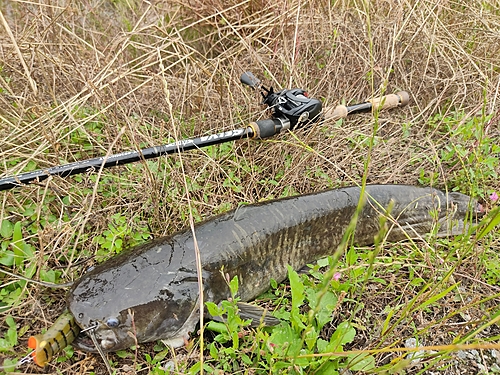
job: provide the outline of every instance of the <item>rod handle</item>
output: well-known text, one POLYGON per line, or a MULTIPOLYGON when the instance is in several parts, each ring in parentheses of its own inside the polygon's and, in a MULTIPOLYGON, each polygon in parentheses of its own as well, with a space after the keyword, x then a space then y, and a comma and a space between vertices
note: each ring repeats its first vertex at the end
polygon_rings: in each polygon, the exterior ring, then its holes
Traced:
POLYGON ((401 91, 394 94, 391 94, 377 98, 369 99, 364 103, 352 106, 352 107, 341 105, 326 108, 324 112, 324 120, 337 120, 342 118, 346 118, 349 114, 368 110, 373 112, 377 110, 386 110, 407 105, 409 101, 409 94, 405 91, 401 91))

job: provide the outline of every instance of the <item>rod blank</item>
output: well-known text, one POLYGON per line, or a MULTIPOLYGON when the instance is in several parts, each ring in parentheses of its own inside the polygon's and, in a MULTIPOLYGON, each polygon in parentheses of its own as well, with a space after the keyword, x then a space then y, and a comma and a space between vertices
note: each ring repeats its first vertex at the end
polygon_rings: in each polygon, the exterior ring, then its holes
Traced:
MULTIPOLYGON (((284 121, 276 118, 253 122, 247 127, 216 134, 194 138, 181 140, 163 145, 138 150, 128 151, 104 157, 99 157, 20 174, 0 179, 0 191, 11 189, 23 185, 42 181, 51 176, 67 177, 72 175, 94 171, 104 168, 112 167, 149 159, 217 144, 248 138, 268 138, 280 132, 284 127, 284 121)), ((409 100, 409 94, 403 91, 378 98, 372 99, 360 104, 349 106, 340 105, 333 108, 327 108, 323 113, 323 119, 328 120, 335 120, 346 117, 351 114, 370 111, 389 109, 406 105, 409 100)))
POLYGON ((220 143, 238 140, 245 138, 253 138, 253 133, 252 128, 244 128, 202 137, 181 140, 163 145, 155 146, 137 151, 128 151, 111 155, 107 157, 99 157, 38 170, 0 179, 0 191, 9 189, 26 184, 43 181, 50 176, 56 176, 65 177, 77 174, 100 170, 100 168, 107 168, 159 157, 174 153, 187 151, 220 143))

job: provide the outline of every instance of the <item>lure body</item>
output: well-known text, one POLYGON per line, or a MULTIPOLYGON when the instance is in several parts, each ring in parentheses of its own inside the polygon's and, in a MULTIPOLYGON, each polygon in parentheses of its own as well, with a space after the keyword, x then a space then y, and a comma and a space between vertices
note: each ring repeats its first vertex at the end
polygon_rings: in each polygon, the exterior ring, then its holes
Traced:
POLYGON ((34 361, 37 365, 44 367, 52 358, 55 354, 63 349, 74 341, 80 331, 80 327, 77 325, 73 316, 69 311, 65 311, 45 333, 31 336, 28 341, 28 347, 34 350, 31 354, 34 361))

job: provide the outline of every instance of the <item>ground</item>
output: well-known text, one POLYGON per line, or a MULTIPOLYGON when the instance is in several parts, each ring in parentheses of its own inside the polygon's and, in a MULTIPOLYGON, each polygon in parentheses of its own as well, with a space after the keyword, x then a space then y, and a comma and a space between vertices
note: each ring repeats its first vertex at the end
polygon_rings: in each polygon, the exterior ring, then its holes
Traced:
MULTIPOLYGON (((154 146, 185 138, 231 130, 270 116, 258 93, 238 82, 242 71, 252 71, 267 86, 305 89, 326 107, 356 103, 403 90, 409 92, 410 102, 405 108, 355 115, 336 121, 326 121, 264 140, 243 140, 70 177, 56 177, 34 184, 1 192, 0 262, 5 270, 37 280, 61 283, 74 281, 90 267, 131 246, 188 227, 191 213, 195 222, 247 203, 363 183, 391 183, 432 186, 473 195, 494 215, 500 193, 499 172, 500 9, 496 1, 370 1, 222 0, 158 1, 116 0, 0 1, 0 177, 124 151, 154 146)), ((207 330, 202 353, 196 333, 187 347, 171 352, 158 342, 108 357, 118 373, 164 373, 170 364, 174 373, 195 373, 202 357, 209 373, 335 373, 475 374, 500 372, 498 312, 500 267, 498 232, 488 222, 477 230, 459 238, 432 239, 366 248, 348 248, 333 266, 340 277, 328 289, 336 302, 327 323, 309 327, 326 343, 341 326, 354 335, 339 348, 349 353, 329 362, 283 358, 271 344, 279 334, 245 327, 238 345, 207 330), (419 360, 402 351, 416 346, 426 346, 419 360), (363 353, 366 367, 353 365, 353 358, 363 353)), ((65 290, 49 288, 1 275, 0 356, 13 361, 27 354, 26 339, 51 325, 64 308, 65 290)), ((30 363, 17 369, 20 373, 107 373, 101 357, 69 349, 43 370, 30 363)), ((299 284, 287 283, 276 286, 257 302, 283 314, 295 307, 291 295, 299 284)), ((307 293, 319 293, 311 280, 321 281, 331 265, 326 262, 309 278, 301 274, 299 278, 307 293)), ((322 354, 318 342, 307 348, 310 336, 294 331, 292 318, 290 332, 306 339, 301 355, 322 354)), ((303 301, 298 317, 306 317, 311 305, 303 301)))

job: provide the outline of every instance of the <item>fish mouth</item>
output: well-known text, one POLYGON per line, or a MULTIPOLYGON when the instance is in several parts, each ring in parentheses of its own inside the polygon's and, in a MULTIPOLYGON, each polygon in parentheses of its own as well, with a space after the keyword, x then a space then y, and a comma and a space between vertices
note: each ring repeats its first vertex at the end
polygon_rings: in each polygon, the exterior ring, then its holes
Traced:
POLYGON ((88 352, 97 353, 98 351, 94 344, 92 340, 88 335, 87 333, 83 332, 81 332, 75 339, 72 343, 72 346, 77 349, 80 350, 88 352))
POLYGON ((84 332, 80 332, 78 336, 75 339, 72 344, 74 348, 84 351, 88 352, 97 353, 101 350, 105 352, 113 351, 116 346, 116 341, 111 337, 106 337, 107 335, 103 335, 99 334, 94 331, 90 331, 84 332), (97 348, 95 342, 90 335, 95 335, 94 337, 96 341, 100 348, 97 348))

